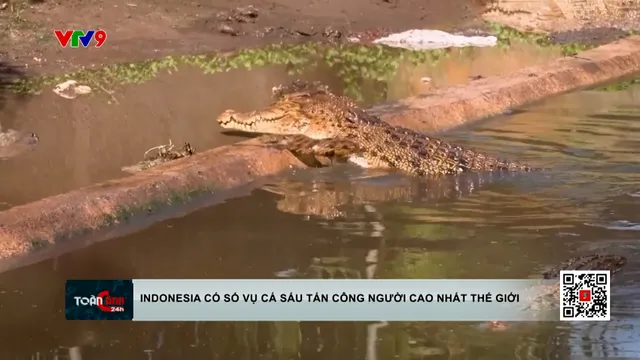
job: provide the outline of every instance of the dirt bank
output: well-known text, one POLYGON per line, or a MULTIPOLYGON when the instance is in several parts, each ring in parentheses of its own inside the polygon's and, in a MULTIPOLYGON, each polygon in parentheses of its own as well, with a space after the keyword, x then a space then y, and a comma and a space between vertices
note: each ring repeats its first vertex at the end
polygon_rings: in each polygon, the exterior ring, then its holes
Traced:
POLYGON ((79 67, 94 67, 109 63, 142 61, 167 55, 205 53, 260 46, 277 42, 292 42, 314 40, 341 41, 352 35, 368 40, 386 33, 414 28, 425 28, 451 30, 483 27, 483 20, 497 21, 522 30, 550 30, 553 39, 560 41, 576 41, 601 44, 603 40, 613 40, 622 33, 611 26, 633 28, 637 21, 622 21, 632 16, 622 11, 609 14, 619 20, 601 24, 602 13, 594 12, 590 23, 573 22, 575 9, 553 7, 557 11, 547 15, 546 2, 500 2, 485 0, 353 0, 349 1, 329 0, 276 0, 257 2, 246 0, 227 1, 223 0, 179 2, 163 0, 116 0, 106 3, 93 0, 72 0, 61 2, 46 0, 10 0, 11 6, 0 8, 0 62, 26 67, 30 75, 66 72, 79 67), (82 49, 61 48, 54 34, 54 30, 74 30, 103 29, 108 35, 103 47, 82 49), (536 23, 532 25, 521 16, 544 19, 550 16, 561 24, 575 24, 568 28, 536 23), (585 32, 581 30, 584 26, 597 28, 585 32))
POLYGON ((475 19, 483 7, 469 0, 408 0, 404 1, 364 0, 341 1, 337 0, 310 1, 280 0, 257 2, 246 0, 228 1, 224 0, 179 2, 163 0, 117 0, 106 3, 93 0, 71 0, 60 3, 47 0, 30 3, 20 0, 11 0, 15 4, 13 12, 8 8, 0 11, 0 30, 7 35, 0 38, 0 61, 23 64, 38 72, 64 71, 80 66, 91 66, 109 62, 135 61, 172 54, 200 53, 262 45, 273 42, 330 39, 366 30, 404 30, 410 28, 447 28, 466 24, 475 19), (100 48, 76 49, 62 49, 54 36, 54 29, 104 29, 108 35, 105 45, 100 48))
MULTIPOLYGON (((155 215, 155 221, 177 215, 161 211, 166 205, 193 200, 195 196, 212 197, 219 201, 234 195, 229 191, 285 169, 303 165, 288 153, 255 146, 255 140, 207 151, 192 157, 179 160, 127 178, 107 182, 15 207, 0 213, 0 270, 7 270, 95 241, 95 231, 114 229, 116 224, 130 223, 130 219, 155 215)), ((640 37, 631 37, 578 55, 553 61, 545 65, 527 68, 512 75, 482 79, 468 85, 442 89, 432 95, 415 97, 394 103, 379 106, 374 109, 387 121, 419 130, 442 130, 503 111, 509 108, 549 96, 587 86, 640 71, 640 37)))

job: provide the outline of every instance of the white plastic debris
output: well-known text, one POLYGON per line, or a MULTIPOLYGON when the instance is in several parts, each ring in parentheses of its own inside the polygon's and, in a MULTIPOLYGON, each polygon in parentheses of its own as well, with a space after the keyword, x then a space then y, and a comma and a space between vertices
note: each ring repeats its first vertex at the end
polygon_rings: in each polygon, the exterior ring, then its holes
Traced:
POLYGON ((92 89, 88 86, 84 85, 80 85, 74 80, 68 80, 64 82, 59 84, 54 87, 53 92, 62 97, 68 99, 75 99, 79 95, 85 95, 91 93, 92 89))
POLYGON ((374 43, 387 45, 387 46, 403 48, 411 50, 425 50, 455 47, 464 47, 468 46, 479 47, 487 47, 496 46, 498 39, 494 36, 471 36, 455 35, 439 30, 410 30, 400 33, 396 33, 373 41, 374 43))

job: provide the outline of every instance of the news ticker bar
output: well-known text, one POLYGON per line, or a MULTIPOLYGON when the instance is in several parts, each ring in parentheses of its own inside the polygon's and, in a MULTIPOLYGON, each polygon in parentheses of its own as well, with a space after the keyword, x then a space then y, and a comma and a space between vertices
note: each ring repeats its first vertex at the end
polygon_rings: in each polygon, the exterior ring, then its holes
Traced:
POLYGON ((133 280, 68 280, 66 287, 66 317, 71 320, 195 321, 452 321, 557 321, 559 316, 557 296, 550 305, 542 302, 546 295, 559 287, 557 281, 549 280, 354 280, 347 279, 289 280, 276 279, 272 280, 164 280, 137 279, 133 280))

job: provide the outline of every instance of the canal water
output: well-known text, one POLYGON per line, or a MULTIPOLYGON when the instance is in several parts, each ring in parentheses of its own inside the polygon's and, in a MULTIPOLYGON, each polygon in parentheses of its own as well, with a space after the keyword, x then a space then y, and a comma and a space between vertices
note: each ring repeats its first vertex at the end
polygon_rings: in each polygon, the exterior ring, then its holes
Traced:
MULTIPOLYGON (((311 169, 281 175, 247 196, 163 222, 127 237, 99 243, 69 254, 0 275, 0 310, 3 359, 296 359, 305 360, 476 359, 565 359, 640 358, 640 304, 636 282, 640 275, 640 163, 640 86, 616 92, 586 91, 569 94, 446 134, 446 138, 491 154, 553 169, 547 172, 498 177, 451 177, 440 180, 419 180, 398 173, 360 170, 344 165, 325 169, 311 169), (305 274, 324 277, 427 278, 530 278, 574 255, 604 252, 626 255, 630 262, 614 280, 611 323, 570 323, 512 324, 501 332, 476 323, 149 323, 64 321, 64 281, 71 278, 284 278, 305 274)), ((115 132, 102 138, 76 136, 77 151, 90 163, 99 159, 82 151, 84 145, 113 143, 114 153, 103 153, 110 171, 91 173, 78 170, 63 186, 53 184, 42 193, 113 175, 109 172, 136 158, 118 148, 118 138, 115 132)), ((178 132, 186 139, 206 130, 180 133, 167 115, 161 132, 147 124, 154 137, 136 139, 149 142, 138 151, 178 132)), ((238 141, 220 136, 220 142, 238 141)))
POLYGON ((188 141, 198 152, 242 140, 222 133, 214 118, 225 109, 251 110, 271 103, 271 87, 299 78, 322 81, 338 92, 344 92, 366 104, 378 103, 387 99, 396 99, 427 92, 436 87, 469 82, 472 76, 489 76, 509 73, 526 66, 539 64, 561 56, 560 48, 541 47, 525 43, 515 43, 508 48, 460 48, 427 52, 411 52, 385 47, 347 45, 340 49, 311 45, 291 45, 241 53, 223 60, 217 57, 188 57, 184 59, 165 59, 138 64, 114 66, 94 73, 82 73, 71 77, 80 84, 91 87, 94 92, 70 100, 56 95, 52 90, 58 80, 39 89, 40 95, 23 98, 0 94, 0 131, 11 129, 37 133, 40 139, 37 148, 20 156, 4 160, 0 152, 0 172, 3 176, 0 186, 0 210, 24 203, 126 175, 120 168, 139 162, 147 150, 170 141, 178 147, 188 141))

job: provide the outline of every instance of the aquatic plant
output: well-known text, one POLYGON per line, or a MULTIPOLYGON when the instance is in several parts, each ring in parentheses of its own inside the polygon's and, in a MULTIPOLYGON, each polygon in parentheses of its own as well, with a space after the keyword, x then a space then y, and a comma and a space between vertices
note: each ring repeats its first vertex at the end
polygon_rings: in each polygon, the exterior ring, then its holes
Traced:
POLYGON ((570 56, 589 49, 596 47, 596 45, 591 43, 584 43, 578 42, 558 44, 554 42, 550 36, 544 34, 523 32, 507 26, 492 22, 486 22, 490 32, 496 36, 498 40, 498 46, 507 50, 513 42, 523 42, 544 47, 558 47, 562 49, 562 54, 565 56, 570 56))
MULTIPOLYGON (((301 44, 276 44, 260 48, 246 49, 230 53, 217 53, 206 55, 167 56, 163 58, 133 63, 113 64, 97 69, 82 69, 66 74, 25 79, 16 82, 10 88, 15 92, 26 94, 38 94, 44 86, 52 86, 69 79, 88 85, 99 91, 110 93, 114 87, 130 84, 138 84, 151 80, 162 72, 170 73, 186 66, 201 68, 206 75, 238 69, 246 69, 274 65, 288 65, 290 75, 298 75, 322 64, 334 69, 344 83, 344 93, 359 100, 363 100, 362 89, 364 80, 378 83, 385 83, 394 77, 400 64, 405 63, 437 65, 440 60, 452 54, 465 54, 471 49, 459 48, 415 51, 384 46, 345 43, 337 45, 310 43, 301 44)), ((548 37, 542 35, 523 33, 511 28, 489 22, 490 31, 498 37, 498 45, 507 50, 513 41, 522 41, 542 46, 561 46, 564 54, 572 54, 590 47, 589 45, 577 44, 554 45, 548 37)), ((385 96, 383 91, 376 96, 385 96)))
POLYGON ((434 63, 447 54, 447 50, 413 51, 377 45, 343 44, 337 46, 324 44, 305 43, 307 44, 284 45, 278 44, 261 48, 245 49, 229 54, 169 56, 163 58, 134 63, 115 64, 96 69, 84 69, 61 75, 25 79, 12 84, 11 91, 27 94, 36 94, 45 86, 52 86, 65 80, 72 79, 100 90, 107 91, 117 86, 142 83, 151 80, 163 71, 171 73, 185 66, 200 68, 206 75, 238 69, 248 69, 272 65, 290 65, 290 75, 299 74, 322 63, 337 69, 337 73, 345 83, 345 93, 356 98, 361 98, 360 83, 363 79, 385 82, 393 77, 399 64, 405 61, 416 63, 434 63))
POLYGON ((623 91, 627 89, 631 86, 638 84, 640 84, 640 79, 639 77, 635 77, 635 78, 623 80, 610 85, 607 85, 595 88, 594 91, 608 92, 612 92, 623 91))

